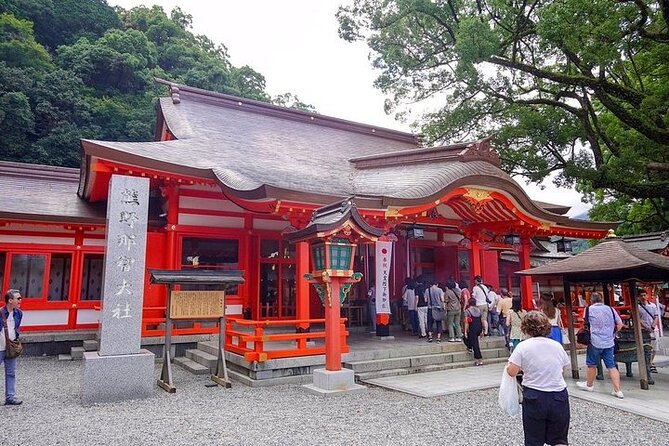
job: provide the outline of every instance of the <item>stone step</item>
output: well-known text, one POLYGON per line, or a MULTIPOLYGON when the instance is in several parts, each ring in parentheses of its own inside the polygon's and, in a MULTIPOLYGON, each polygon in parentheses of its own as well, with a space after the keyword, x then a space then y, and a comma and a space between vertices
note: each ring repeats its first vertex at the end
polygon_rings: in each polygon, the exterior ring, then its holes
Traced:
MULTIPOLYGON (((445 370, 460 368, 473 367, 474 361, 473 359, 470 360, 450 363, 436 364, 424 366, 407 368, 389 369, 358 373, 354 374, 357 382, 365 382, 369 380, 374 379, 395 376, 399 376, 417 373, 424 373, 445 370)), ((493 358, 485 360, 485 364, 490 364, 506 362, 509 358, 493 358)))
POLYGON ((197 375, 206 375, 210 374, 210 369, 188 358, 184 357, 178 357, 174 359, 174 363, 180 366, 191 373, 197 375))
POLYGON ((187 358, 206 367, 211 371, 214 371, 217 363, 217 357, 211 354, 201 350, 197 349, 188 349, 185 353, 187 358))
POLYGON ((218 341, 216 340, 214 341, 202 341, 197 343, 197 349, 217 357, 218 355, 218 341))
POLYGON ((72 360, 82 360, 85 351, 84 347, 71 347, 70 351, 70 355, 72 360))
POLYGON ((96 340, 84 340, 83 343, 83 347, 85 351, 97 351, 98 349, 98 341, 96 340))
MULTIPOLYGON (((415 354, 410 356, 368 360, 362 361, 346 361, 343 365, 357 373, 371 372, 389 369, 408 369, 424 367, 434 365, 442 365, 446 364, 473 361, 472 357, 463 346, 456 351, 436 353, 424 355, 419 355, 415 354)), ((508 357, 508 350, 502 346, 502 348, 484 349, 481 351, 484 359, 491 359, 504 358, 508 357)))
POLYGON ((72 356, 68 354, 59 354, 58 356, 58 360, 61 361, 70 361, 72 360, 72 356))

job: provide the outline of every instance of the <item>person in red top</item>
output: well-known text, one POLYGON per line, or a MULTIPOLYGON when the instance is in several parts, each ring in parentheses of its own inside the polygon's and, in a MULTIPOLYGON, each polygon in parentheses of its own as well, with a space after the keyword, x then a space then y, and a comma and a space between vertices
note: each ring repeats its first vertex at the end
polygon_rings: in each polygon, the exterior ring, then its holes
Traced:
POLYGON ((464 333, 464 323, 465 325, 464 316, 464 312, 468 305, 469 299, 472 297, 469 289, 469 285, 467 281, 463 279, 459 284, 460 291, 461 313, 461 320, 460 320, 462 332, 464 333))

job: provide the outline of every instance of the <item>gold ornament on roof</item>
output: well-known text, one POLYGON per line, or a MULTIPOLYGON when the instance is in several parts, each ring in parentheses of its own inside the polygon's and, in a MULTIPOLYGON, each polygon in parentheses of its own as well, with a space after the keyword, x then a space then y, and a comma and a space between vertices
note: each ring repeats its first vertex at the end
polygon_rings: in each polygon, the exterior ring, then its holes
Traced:
POLYGON ((462 195, 466 200, 472 203, 485 202, 493 199, 490 195, 492 192, 483 189, 468 188, 466 193, 462 195))

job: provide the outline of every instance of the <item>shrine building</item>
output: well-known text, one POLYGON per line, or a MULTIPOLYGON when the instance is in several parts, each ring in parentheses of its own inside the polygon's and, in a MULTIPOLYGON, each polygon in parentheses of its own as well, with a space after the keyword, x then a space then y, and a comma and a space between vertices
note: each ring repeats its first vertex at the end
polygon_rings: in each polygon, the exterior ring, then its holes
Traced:
MULTIPOLYGON (((531 277, 517 277, 512 272, 529 268, 532 254, 546 250, 544 242, 551 236, 588 239, 603 238, 612 225, 566 218, 568 208, 532 200, 512 178, 500 169, 500 160, 487 139, 439 147, 423 148, 419 137, 414 135, 157 80, 169 93, 158 102, 154 142, 81 141, 82 156, 80 169, 0 162, 0 282, 4 291, 12 287, 22 291, 23 331, 44 332, 90 329, 98 326, 104 256, 106 203, 111 175, 149 177, 151 190, 146 268, 243 270, 246 283, 228 287, 225 310, 231 322, 253 327, 270 322, 292 332, 322 318, 323 310, 319 297, 302 276, 311 270, 307 243, 287 244, 284 235, 307 226, 314 209, 350 197, 367 224, 383 230, 394 243, 390 289, 392 299, 398 298, 407 275, 471 281, 478 274, 489 284, 512 289, 529 307, 534 289, 531 277)), ((164 287, 150 284, 146 275, 142 315, 142 336, 159 336, 163 333, 166 293, 164 287)), ((356 271, 363 272, 363 281, 352 288, 349 302, 364 302, 369 284, 374 283, 374 246, 361 245, 356 253, 356 271)), ((217 333, 215 325, 194 322, 178 326, 174 334, 217 333)), ((362 314, 348 312, 349 323, 361 322, 362 314)))

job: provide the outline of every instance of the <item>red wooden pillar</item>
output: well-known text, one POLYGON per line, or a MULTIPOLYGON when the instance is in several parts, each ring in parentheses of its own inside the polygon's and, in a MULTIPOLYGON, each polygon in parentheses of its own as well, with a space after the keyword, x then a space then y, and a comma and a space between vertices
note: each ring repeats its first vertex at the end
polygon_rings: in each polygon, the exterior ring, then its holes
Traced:
POLYGON ((479 240, 475 237, 471 237, 471 260, 472 282, 473 287, 473 277, 482 275, 481 258, 481 250, 479 240))
MULTIPOLYGON (((521 278, 520 289, 521 293, 522 305, 524 309, 531 310, 534 308, 532 282, 531 276, 523 275, 521 278)), ((521 251, 519 252, 520 268, 522 270, 530 269, 530 241, 528 237, 524 236, 521 239, 521 251)))
POLYGON ((167 269, 178 269, 180 266, 180 261, 177 257, 176 227, 178 223, 179 203, 178 204, 179 198, 177 186, 173 185, 167 186, 166 195, 168 207, 167 210, 167 223, 166 227, 167 233, 167 269))
POLYGON ((70 306, 68 314, 68 329, 72 329, 76 328, 78 308, 80 300, 82 276, 79 272, 83 270, 83 256, 81 249, 84 243, 84 231, 80 228, 75 231, 74 237, 75 251, 72 258, 71 265, 71 271, 75 274, 71 274, 69 294, 70 306))
POLYGON ((340 277, 332 277, 331 279, 329 296, 326 296, 325 309, 325 328, 326 334, 325 338, 326 348, 326 370, 331 371, 337 371, 341 370, 341 353, 342 349, 341 342, 342 327, 341 320, 341 313, 339 296, 340 294, 340 277))
MULTIPOLYGON (((309 242, 298 242, 296 245, 296 275, 297 282, 296 297, 297 301, 296 316, 297 320, 302 320, 309 319, 310 315, 310 284, 304 279, 304 275, 310 272, 309 265, 309 242)), ((309 323, 297 324, 298 332, 308 331, 309 327, 309 323)))

